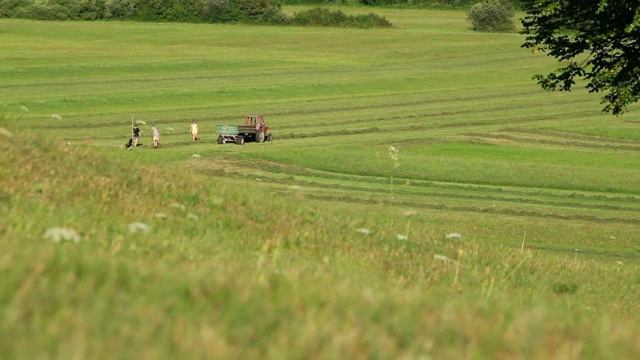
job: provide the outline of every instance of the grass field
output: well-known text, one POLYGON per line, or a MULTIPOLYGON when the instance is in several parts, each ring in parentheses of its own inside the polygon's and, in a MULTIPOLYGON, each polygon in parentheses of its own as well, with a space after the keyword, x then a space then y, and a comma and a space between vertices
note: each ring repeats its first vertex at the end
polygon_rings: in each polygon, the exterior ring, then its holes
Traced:
MULTIPOLYGON (((531 78, 558 65, 553 60, 520 48, 523 38, 517 34, 483 34, 470 31, 464 12, 374 9, 394 24, 394 29, 372 30, 115 22, 40 22, 0 19, 0 273, 0 358, 185 358, 578 359, 631 359, 640 357, 640 189, 640 133, 635 106, 620 118, 602 113, 598 95, 578 89, 571 93, 543 93, 531 78), (241 146, 216 144, 215 125, 236 125, 249 113, 264 114, 275 141, 241 146), (143 147, 126 151, 132 120, 141 124, 143 147), (162 133, 160 149, 151 149, 150 124, 156 124, 162 133), (202 142, 193 143, 188 130, 191 119, 200 122, 202 142)), ((342 8, 347 13, 371 11, 359 8, 342 8)))

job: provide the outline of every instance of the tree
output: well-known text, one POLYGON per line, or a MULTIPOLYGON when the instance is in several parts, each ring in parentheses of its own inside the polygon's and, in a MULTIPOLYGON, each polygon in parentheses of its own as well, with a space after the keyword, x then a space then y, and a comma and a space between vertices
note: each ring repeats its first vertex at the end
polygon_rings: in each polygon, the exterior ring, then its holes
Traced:
POLYGON ((497 32, 508 31, 515 31, 515 26, 511 18, 515 15, 515 10, 512 3, 507 0, 484 0, 471 7, 468 16, 468 20, 471 22, 473 31, 497 32))
POLYGON ((544 52, 562 62, 561 67, 545 76, 540 74, 534 76, 543 89, 550 90, 570 91, 577 78, 587 81, 585 87, 594 93, 603 93, 601 103, 606 105, 602 110, 617 115, 624 113, 627 107, 640 99, 640 0, 583 0, 579 1, 559 0, 523 0, 522 5, 526 15, 522 20, 523 28, 522 32, 526 37, 522 47, 544 52))

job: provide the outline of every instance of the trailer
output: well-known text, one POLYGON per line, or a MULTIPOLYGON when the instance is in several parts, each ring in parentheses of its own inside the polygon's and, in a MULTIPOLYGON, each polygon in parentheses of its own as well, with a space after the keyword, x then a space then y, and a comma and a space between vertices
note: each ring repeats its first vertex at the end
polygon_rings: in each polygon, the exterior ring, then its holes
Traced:
POLYGON ((269 131, 269 127, 265 123, 263 115, 246 115, 242 125, 216 125, 216 131, 219 135, 217 139, 217 144, 223 144, 232 142, 238 145, 243 145, 247 142, 255 142, 259 143, 272 141, 272 135, 269 131))

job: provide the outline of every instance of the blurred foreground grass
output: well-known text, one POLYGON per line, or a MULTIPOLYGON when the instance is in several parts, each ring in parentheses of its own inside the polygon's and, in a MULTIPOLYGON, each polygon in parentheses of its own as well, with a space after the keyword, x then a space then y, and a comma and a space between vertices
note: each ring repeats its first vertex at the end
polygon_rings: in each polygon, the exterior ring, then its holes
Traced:
POLYGON ((496 215, 487 220, 473 213, 402 209, 385 205, 349 204, 309 199, 293 186, 262 184, 254 179, 210 178, 187 167, 166 170, 131 160, 118 160, 97 151, 38 136, 17 136, 13 128, 0 132, 0 273, 0 358, 422 358, 594 358, 628 359, 640 357, 639 276, 637 260, 503 246, 476 240, 473 234, 456 235, 456 222, 474 225, 479 233, 491 231, 507 218, 496 215))

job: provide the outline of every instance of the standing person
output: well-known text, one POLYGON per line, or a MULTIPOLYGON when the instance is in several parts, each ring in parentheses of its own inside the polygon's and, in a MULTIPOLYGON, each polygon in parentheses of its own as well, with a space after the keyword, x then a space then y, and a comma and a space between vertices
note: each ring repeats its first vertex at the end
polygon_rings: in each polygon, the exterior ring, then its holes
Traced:
POLYGON ((138 126, 136 124, 133 128, 133 147, 137 147, 138 145, 139 140, 140 136, 140 130, 138 126))
POLYGON ((199 126, 196 122, 195 120, 191 122, 190 132, 192 135, 193 141, 198 141, 199 139, 198 132, 199 134, 199 126))
POLYGON ((153 146, 154 148, 158 148, 159 144, 159 141, 160 133, 156 126, 154 125, 152 125, 151 131, 153 139, 153 146))

